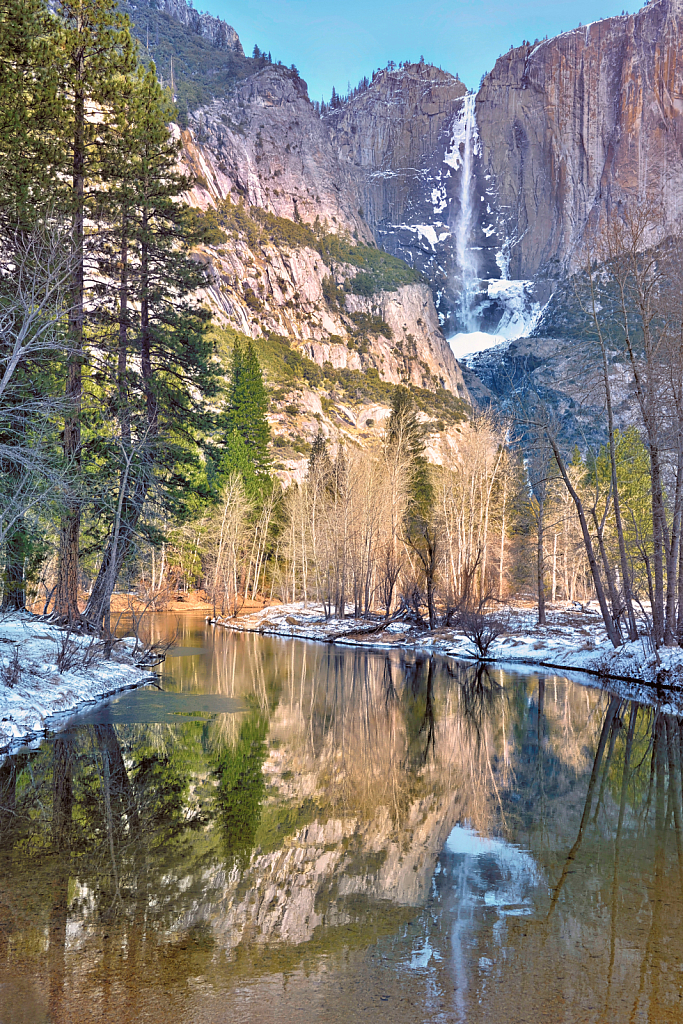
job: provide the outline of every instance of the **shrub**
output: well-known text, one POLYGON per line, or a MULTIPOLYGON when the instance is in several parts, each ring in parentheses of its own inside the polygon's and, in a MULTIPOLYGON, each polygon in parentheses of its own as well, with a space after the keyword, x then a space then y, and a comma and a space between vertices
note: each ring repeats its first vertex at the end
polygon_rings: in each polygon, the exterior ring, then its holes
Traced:
POLYGON ((246 305, 252 310, 257 312, 263 310, 263 305, 261 301, 250 286, 244 286, 244 300, 246 305))
POLYGON ((380 291, 395 291, 401 286, 418 282, 423 280, 423 276, 402 260, 380 249, 356 243, 339 235, 324 235, 319 240, 317 248, 326 264, 330 266, 333 262, 350 264, 358 268, 359 272, 353 280, 348 283, 348 288, 355 293, 368 296, 380 291))
POLYGON ((74 635, 69 629, 61 630, 58 636, 54 638, 55 650, 55 658, 58 671, 61 673, 67 672, 76 667, 81 665, 83 661, 83 652, 82 645, 76 640, 74 635))
POLYGON ((461 608, 457 615, 455 625, 474 645, 479 658, 485 658, 490 648, 495 641, 509 629, 509 614, 505 611, 492 614, 486 612, 486 603, 482 602, 477 608, 461 608))
POLYGON ((380 334, 390 340, 394 335, 389 325, 381 316, 362 312, 358 312, 348 314, 356 329, 355 336, 364 338, 368 335, 375 335, 380 334))
POLYGON ((328 275, 323 278, 322 285, 322 289, 323 295, 327 303, 332 309, 343 308, 346 302, 346 297, 343 289, 339 288, 334 280, 331 276, 328 275))
POLYGON ((19 683, 21 676, 21 670, 19 658, 19 648, 15 647, 11 656, 4 660, 0 666, 0 679, 6 687, 12 688, 19 683))

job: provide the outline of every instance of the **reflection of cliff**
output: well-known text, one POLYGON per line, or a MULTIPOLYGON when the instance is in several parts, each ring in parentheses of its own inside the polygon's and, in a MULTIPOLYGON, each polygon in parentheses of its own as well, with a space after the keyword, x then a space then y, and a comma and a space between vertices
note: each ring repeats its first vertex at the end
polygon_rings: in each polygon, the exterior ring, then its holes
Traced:
MULTIPOLYGON (((77 1019, 78 999, 107 976, 108 1019, 140 1019, 157 998, 156 1014, 166 1020, 203 1019, 199 1006, 229 1014, 244 998, 255 1020, 275 986, 281 997, 292 977, 306 1012, 319 991, 382 989, 406 994, 390 1019, 414 1022, 440 1014, 474 1023, 506 1019, 513 1004, 522 1020, 557 1020, 598 1019, 590 1010, 604 999, 608 1020, 642 1019, 667 1020, 681 958, 681 722, 553 676, 511 676, 407 652, 373 653, 220 633, 210 654, 168 666, 164 685, 190 694, 199 682, 201 658, 217 691, 243 698, 245 713, 173 726, 84 727, 9 762, 1 774, 0 982, 12 995, 28 976, 51 998, 42 1015, 58 1023, 77 1019)), ((314 1020, 359 1020, 358 1006, 340 1013, 334 1008, 314 1020)))
MULTIPOLYGON (((435 864, 456 821, 472 822, 482 831, 510 829, 502 801, 525 773, 524 752, 530 748, 522 739, 520 764, 515 739, 524 729, 531 706, 533 730, 537 729, 538 711, 522 686, 516 708, 495 679, 471 667, 453 671, 429 659, 340 653, 302 644, 289 647, 290 663, 284 670, 280 661, 280 694, 269 725, 270 755, 264 766, 266 793, 254 853, 243 874, 217 869, 210 877, 211 898, 184 916, 183 927, 210 926, 219 944, 230 949, 252 942, 307 943, 322 932, 349 924, 369 928, 381 904, 420 907, 428 897, 435 864)), ((585 748, 571 743, 569 690, 563 684, 544 727, 543 749, 562 775, 561 749, 580 772, 586 768, 585 748)), ((243 635, 233 640, 254 655, 240 660, 252 668, 235 686, 266 694, 272 661, 263 640, 243 635)), ((575 771, 566 764, 569 780, 576 780, 575 771)), ((535 756, 530 789, 538 772, 535 756)), ((571 785, 561 786, 564 797, 571 785)))

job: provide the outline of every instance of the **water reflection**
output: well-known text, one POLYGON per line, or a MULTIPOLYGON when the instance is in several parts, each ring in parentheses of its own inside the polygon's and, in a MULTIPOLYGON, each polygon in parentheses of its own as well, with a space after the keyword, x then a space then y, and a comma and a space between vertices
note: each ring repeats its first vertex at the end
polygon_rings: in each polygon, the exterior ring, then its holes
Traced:
POLYGON ((212 632, 192 620, 180 624, 177 655, 164 668, 164 693, 179 700, 183 714, 83 718, 37 750, 22 752, 0 766, 0 1021, 252 1020, 567 1021, 671 1021, 681 1019, 683 816, 681 719, 556 676, 523 676, 394 651, 384 654, 212 632))

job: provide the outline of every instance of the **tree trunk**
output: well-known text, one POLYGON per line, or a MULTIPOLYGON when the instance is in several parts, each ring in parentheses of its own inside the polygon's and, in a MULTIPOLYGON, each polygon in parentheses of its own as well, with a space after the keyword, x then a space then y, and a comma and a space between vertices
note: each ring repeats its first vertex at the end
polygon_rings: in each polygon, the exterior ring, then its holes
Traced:
POLYGON ((537 544, 537 584, 538 606, 538 621, 539 625, 546 625, 546 619, 544 573, 544 510, 545 498, 538 501, 537 544))
POLYGON ((651 444, 650 452, 652 491, 654 586, 653 622, 655 641, 657 645, 661 644, 664 640, 665 619, 664 596, 664 556, 666 529, 666 512, 664 503, 661 467, 659 449, 651 444))
POLYGON ((504 476, 503 485, 502 516, 500 550, 499 559, 499 600, 502 601, 503 597, 504 567, 506 530, 507 481, 507 477, 504 476))
POLYGON ((555 441, 550 432, 547 433, 549 441, 557 464, 566 486, 574 502, 579 518, 587 556, 607 635, 615 648, 619 646, 620 639, 611 616, 607 603, 597 561, 595 555, 581 499, 572 484, 562 457, 555 441))
POLYGON ((554 534, 553 549, 553 557, 552 580, 552 603, 556 604, 557 578, 557 533, 554 534))
MULTIPOLYGON (((70 350, 65 391, 67 410, 64 423, 63 444, 64 457, 68 468, 77 472, 80 466, 83 341, 84 267, 84 205, 85 145, 85 90, 77 88, 74 95, 74 123, 72 181, 73 208, 72 225, 73 248, 76 258, 71 280, 71 307, 69 313, 69 340, 70 350)), ((69 494, 61 521, 58 569, 54 614, 60 620, 71 624, 81 618, 78 606, 79 550, 81 512, 79 499, 69 494)), ((82 76, 83 55, 79 52, 76 76, 82 76)))
POLYGON ((681 437, 679 432, 678 444, 679 450, 677 464, 673 519, 670 542, 667 552, 667 588, 665 618, 665 645, 670 646, 675 645, 676 629, 676 601, 678 586, 677 574, 679 566, 679 553, 681 545, 681 531, 683 508, 683 446, 681 437))
POLYGON ((596 509, 591 509, 596 529, 600 554, 604 569, 607 582, 612 612, 612 617, 615 624, 615 630, 620 633, 620 629, 617 624, 619 615, 621 609, 618 594, 616 588, 612 569, 604 542, 604 528, 606 513, 602 523, 599 522, 596 509))
POLYGON ((19 526, 5 543, 5 568, 3 582, 3 598, 0 607, 0 613, 23 610, 26 602, 26 589, 24 575, 24 563, 26 540, 26 533, 19 526))

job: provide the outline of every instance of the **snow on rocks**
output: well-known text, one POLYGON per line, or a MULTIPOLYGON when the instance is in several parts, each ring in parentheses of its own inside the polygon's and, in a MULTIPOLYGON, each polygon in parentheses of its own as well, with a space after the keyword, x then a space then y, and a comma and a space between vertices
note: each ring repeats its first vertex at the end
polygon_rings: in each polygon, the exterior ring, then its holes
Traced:
POLYGON ((149 670, 137 666, 131 654, 131 640, 116 643, 110 659, 105 659, 100 648, 92 637, 67 632, 27 613, 13 613, 0 618, 0 753, 20 743, 32 740, 46 731, 51 716, 72 711, 81 704, 94 702, 118 691, 139 686, 150 679, 149 670))
MULTIPOLYGON (((548 611, 548 625, 539 627, 534 610, 512 610, 506 632, 490 647, 486 661, 513 665, 544 666, 588 673, 602 678, 619 679, 673 689, 683 688, 683 648, 653 650, 646 637, 615 649, 607 638, 601 617, 592 610, 548 611)), ((326 619, 322 605, 298 603, 266 607, 258 612, 239 618, 209 620, 228 629, 341 644, 382 648, 404 647, 423 649, 464 660, 477 660, 477 653, 472 642, 458 629, 443 627, 430 632, 417 628, 411 623, 397 620, 378 630, 380 623, 351 617, 343 619, 326 619)))

